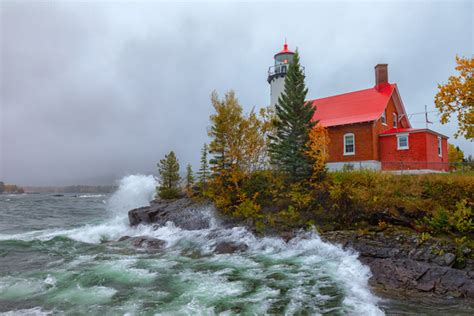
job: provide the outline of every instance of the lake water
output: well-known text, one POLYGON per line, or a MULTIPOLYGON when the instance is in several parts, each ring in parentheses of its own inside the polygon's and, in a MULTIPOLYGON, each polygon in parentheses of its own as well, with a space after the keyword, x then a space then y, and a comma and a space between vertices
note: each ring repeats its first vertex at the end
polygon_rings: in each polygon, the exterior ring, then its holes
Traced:
MULTIPOLYGON (((146 205, 153 197, 156 184, 152 176, 130 176, 123 179, 117 192, 111 195, 73 194, 58 197, 48 194, 0 195, 0 312, 9 315, 77 314, 100 315, 126 314, 131 315, 282 315, 340 315, 427 314, 465 314, 450 307, 422 306, 405 302, 380 299, 372 293, 368 285, 370 270, 359 262, 355 253, 343 251, 340 247, 324 242, 314 233, 305 233, 286 244, 278 238, 258 238, 241 227, 227 229, 220 226, 218 220, 213 220, 212 228, 193 231, 181 230, 170 223, 155 230, 150 226, 128 227, 127 211, 133 208, 146 205), (124 243, 111 242, 125 235, 132 236, 148 235, 166 241, 166 249, 154 252, 131 248, 124 243), (237 241, 246 243, 249 247, 245 252, 232 254, 214 254, 213 249, 218 241, 237 241)), ((203 208, 202 215, 214 218, 212 210, 203 208)))

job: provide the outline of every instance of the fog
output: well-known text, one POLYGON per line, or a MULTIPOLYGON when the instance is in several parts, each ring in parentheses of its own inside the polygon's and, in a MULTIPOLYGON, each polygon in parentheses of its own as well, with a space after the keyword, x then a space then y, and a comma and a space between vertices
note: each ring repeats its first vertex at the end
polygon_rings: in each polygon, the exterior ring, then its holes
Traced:
MULTIPOLYGON (((270 99, 270 89, 266 80, 267 70, 286 38, 291 49, 298 47, 306 73, 310 99, 372 87, 374 83, 374 64, 389 63, 389 81, 397 83, 408 114, 422 112, 426 104, 431 112, 435 109, 433 100, 438 84, 445 82, 454 72, 456 55, 473 56, 473 6, 471 1, 423 2, 339 2, 293 3, 277 2, 239 3, 193 2, 181 3, 152 1, 134 2, 49 2, 1 1, 0 114, 0 181, 26 185, 107 184, 129 173, 156 173, 156 162, 171 150, 175 151, 183 168, 189 162, 197 169, 202 144, 208 141, 207 129, 212 108, 209 98, 213 89, 222 95, 232 88, 246 110, 267 105, 270 99)), ((457 129, 456 117, 448 125, 441 125, 437 113, 430 113, 431 128, 446 135, 467 154, 474 154, 473 143, 453 136, 457 129)), ((411 120, 414 127, 424 127, 424 115, 412 115, 411 120)))

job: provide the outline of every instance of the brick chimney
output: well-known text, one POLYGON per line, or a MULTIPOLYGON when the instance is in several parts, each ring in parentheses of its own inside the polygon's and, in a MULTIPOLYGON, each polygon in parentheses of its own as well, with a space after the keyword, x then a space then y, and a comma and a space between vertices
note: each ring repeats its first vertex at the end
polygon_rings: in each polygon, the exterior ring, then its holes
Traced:
POLYGON ((384 87, 388 84, 388 64, 377 64, 375 67, 375 87, 378 91, 384 87))

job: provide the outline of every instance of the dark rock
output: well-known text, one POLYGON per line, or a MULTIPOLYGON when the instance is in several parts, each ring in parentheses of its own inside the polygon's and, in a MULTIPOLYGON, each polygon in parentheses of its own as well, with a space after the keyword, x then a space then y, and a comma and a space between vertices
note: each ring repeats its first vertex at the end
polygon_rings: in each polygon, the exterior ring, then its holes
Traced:
POLYGON ((452 253, 446 253, 446 254, 438 256, 437 255, 433 261, 434 262, 441 266, 447 266, 451 267, 454 263, 456 258, 456 255, 452 253))
POLYGON ((285 231, 287 232, 283 232, 279 234, 282 239, 287 243, 292 239, 295 237, 295 233, 290 231, 285 231))
POLYGON ((119 239, 119 241, 125 241, 129 243, 134 247, 140 248, 151 249, 156 250, 163 249, 166 244, 166 242, 162 240, 146 236, 141 236, 131 237, 125 236, 119 239), (127 238, 123 239, 125 238, 124 237, 129 237, 127 238))
POLYGON ((173 222, 176 226, 186 230, 198 230, 210 228, 210 220, 212 219, 203 212, 204 209, 213 207, 209 204, 196 204, 191 199, 185 198, 174 200, 161 200, 153 201, 150 206, 138 208, 130 211, 128 214, 130 225, 134 226, 140 224, 155 224, 159 226, 163 226, 168 222, 173 222))
POLYGON ((245 251, 249 248, 246 244, 240 243, 230 242, 224 241, 218 243, 215 248, 214 251, 219 254, 226 254, 245 251))
POLYGON ((127 240, 131 238, 130 236, 123 236, 121 237, 116 241, 121 242, 127 240))
POLYGON ((353 249, 357 251, 362 262, 370 267, 372 274, 370 281, 372 285, 393 292, 417 292, 429 293, 433 295, 470 298, 474 300, 474 275, 472 263, 467 259, 463 269, 457 269, 453 268, 456 261, 456 245, 431 238, 427 241, 420 241, 417 236, 408 232, 384 232, 360 234, 353 231, 341 231, 339 232, 329 232, 322 234, 323 239, 340 244, 345 248, 353 249))

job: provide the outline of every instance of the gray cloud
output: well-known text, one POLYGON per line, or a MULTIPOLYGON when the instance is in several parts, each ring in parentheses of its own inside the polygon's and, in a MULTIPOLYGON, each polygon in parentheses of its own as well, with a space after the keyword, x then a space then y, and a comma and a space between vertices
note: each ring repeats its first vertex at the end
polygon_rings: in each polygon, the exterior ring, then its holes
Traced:
MULTIPOLYGON (((315 98, 369 87, 373 85, 373 66, 380 62, 388 62, 390 81, 397 82, 408 113, 422 112, 426 103, 432 109, 437 83, 445 81, 453 72, 455 54, 472 56, 473 48, 472 2, 360 3, 234 3, 108 2, 35 2, 1 1, 0 180, 22 184, 106 183, 127 173, 154 172, 156 162, 169 150, 175 150, 182 164, 191 163, 197 167, 200 146, 207 141, 206 129, 212 109, 208 98, 213 89, 221 93, 233 88, 246 109, 267 104, 269 100, 269 88, 265 78, 267 69, 286 36, 291 47, 298 46, 306 71, 310 97, 315 98)), ((446 125, 435 124, 431 127, 452 137, 456 129, 456 121, 446 125)), ((451 138, 451 142, 459 146, 468 154, 474 154, 473 142, 451 138)), ((414 126, 422 126, 423 116, 413 116, 414 126)), ((434 113, 430 118, 437 123, 437 117, 434 113)))

